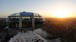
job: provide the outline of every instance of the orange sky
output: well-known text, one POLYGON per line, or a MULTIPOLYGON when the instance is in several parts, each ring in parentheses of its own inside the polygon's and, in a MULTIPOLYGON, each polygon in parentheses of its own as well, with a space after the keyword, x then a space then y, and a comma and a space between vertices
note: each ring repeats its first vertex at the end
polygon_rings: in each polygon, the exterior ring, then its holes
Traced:
POLYGON ((6 17, 14 13, 18 13, 23 11, 30 12, 38 13, 42 15, 44 17, 58 17, 60 13, 60 16, 65 14, 69 14, 67 16, 65 15, 67 17, 76 17, 76 1, 74 0, 6 0, 8 1, 4 0, 0 0, 0 17, 6 17), (58 16, 55 15, 56 13, 57 15, 58 16))

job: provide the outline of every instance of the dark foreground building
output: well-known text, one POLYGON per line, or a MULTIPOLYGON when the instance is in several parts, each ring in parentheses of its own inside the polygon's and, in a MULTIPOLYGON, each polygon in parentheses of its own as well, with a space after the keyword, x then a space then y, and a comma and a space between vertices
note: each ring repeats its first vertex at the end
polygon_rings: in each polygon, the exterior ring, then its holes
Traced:
POLYGON ((14 13, 14 14, 12 14, 10 16, 9 15, 7 19, 5 19, 5 21, 3 23, 2 22, 0 23, 1 26, 0 27, 4 29, 1 29, 1 32, 0 32, 0 42, 5 42, 8 41, 10 38, 17 34, 19 31, 22 32, 23 31, 25 32, 25 31, 28 31, 28 30, 33 30, 38 28, 41 28, 44 22, 44 20, 42 16, 36 13, 32 13, 32 12, 20 12, 20 13, 14 13), (1 24, 2 23, 2 24, 1 24))

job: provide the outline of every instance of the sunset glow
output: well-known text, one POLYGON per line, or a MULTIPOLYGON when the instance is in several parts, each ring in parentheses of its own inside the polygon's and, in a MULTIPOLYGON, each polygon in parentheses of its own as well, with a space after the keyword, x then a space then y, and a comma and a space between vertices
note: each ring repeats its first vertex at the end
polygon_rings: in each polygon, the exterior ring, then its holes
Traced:
POLYGON ((64 8, 60 8, 55 10, 54 11, 52 14, 53 17, 60 18, 64 18, 71 17, 71 13, 70 15, 71 11, 70 13, 69 9, 64 8))
POLYGON ((65 18, 69 17, 72 18, 70 17, 76 18, 76 0, 30 0, 32 1, 28 0, 6 0, 8 1, 4 0, 1 0, 0 3, 0 7, 1 5, 0 10, 0 18, 2 18, 7 17, 13 13, 16 13, 24 11, 27 12, 32 12, 37 13, 43 16, 44 17, 48 17, 53 18, 51 17, 60 18, 65 18))

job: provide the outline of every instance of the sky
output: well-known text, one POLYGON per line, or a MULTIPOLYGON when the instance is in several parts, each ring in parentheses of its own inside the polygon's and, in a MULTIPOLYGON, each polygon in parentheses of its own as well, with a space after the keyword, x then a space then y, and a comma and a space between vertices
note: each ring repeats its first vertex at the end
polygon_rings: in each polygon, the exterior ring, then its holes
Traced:
POLYGON ((26 12, 34 12, 34 13, 37 13, 43 16, 43 17, 55 17, 53 15, 55 12, 60 11, 59 13, 62 14, 62 13, 60 13, 61 12, 61 9, 63 11, 63 10, 65 11, 66 9, 68 12, 67 13, 71 14, 70 17, 76 17, 76 0, 0 0, 0 17, 6 17, 14 13, 19 13, 20 12, 26 11, 26 12), (59 10, 60 9, 60 10, 59 10))

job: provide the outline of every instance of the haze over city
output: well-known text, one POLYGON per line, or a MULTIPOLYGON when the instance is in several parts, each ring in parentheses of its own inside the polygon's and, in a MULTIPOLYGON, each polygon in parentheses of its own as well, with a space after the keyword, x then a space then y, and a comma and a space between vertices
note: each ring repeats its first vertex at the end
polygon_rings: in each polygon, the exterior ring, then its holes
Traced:
POLYGON ((38 13, 44 17, 49 17, 62 18, 72 17, 76 17, 76 0, 0 0, 0 18, 3 18, 8 16, 14 13, 23 12, 21 11, 31 12, 38 13))
POLYGON ((76 42, 76 0, 0 0, 0 42, 76 42))

